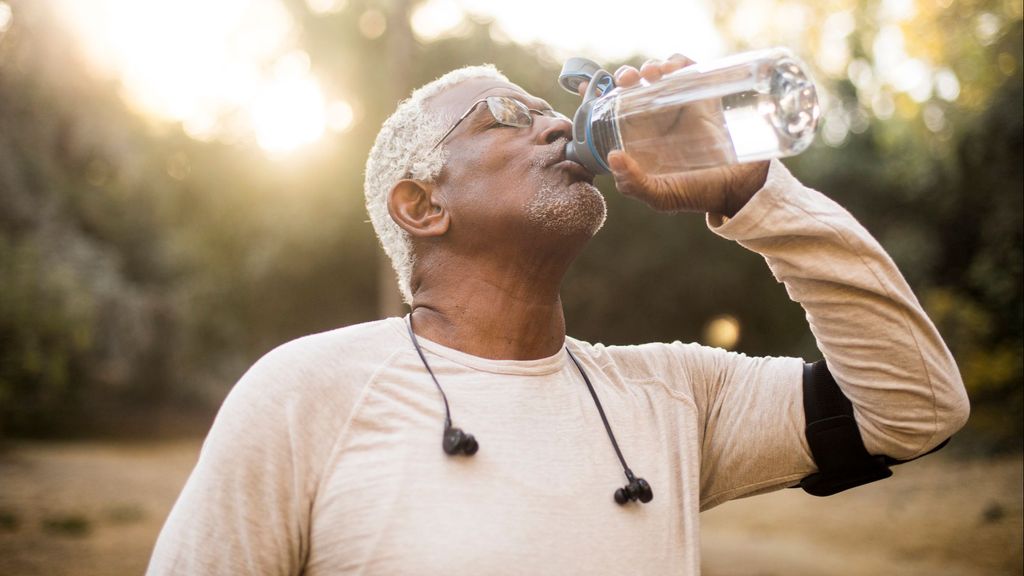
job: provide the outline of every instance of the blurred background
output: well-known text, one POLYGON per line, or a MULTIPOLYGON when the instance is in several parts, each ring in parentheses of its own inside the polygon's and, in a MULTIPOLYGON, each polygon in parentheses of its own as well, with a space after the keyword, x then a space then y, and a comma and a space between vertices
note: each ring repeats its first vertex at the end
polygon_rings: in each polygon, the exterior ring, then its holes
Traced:
MULTIPOLYGON (((923 463, 903 482, 879 483, 828 504, 789 492, 763 502, 765 516, 730 504, 705 516, 708 574, 875 574, 902 558, 928 574, 1021 573, 1021 451, 1024 434, 1024 308, 1021 283, 1024 198, 1022 7, 1020 0, 635 0, 619 5, 572 2, 453 0, 0 0, 0 573, 136 573, 141 571, 160 525, 190 469, 216 408, 235 381, 259 356, 293 337, 405 312, 364 210, 361 172, 379 124, 411 90, 457 66, 491 61, 516 82, 571 116, 577 101, 555 84, 563 58, 581 54, 615 67, 681 52, 700 61, 750 48, 787 45, 810 65, 822 97, 823 117, 816 144, 785 164, 804 182, 844 204, 891 253, 956 356, 973 403, 970 424, 934 463, 923 463), (813 553, 779 544, 756 551, 768 531, 782 539, 792 524, 821 522, 822 506, 836 506, 831 558, 860 558, 833 566, 793 564, 813 553), (862 514, 865 535, 884 550, 876 566, 840 535, 862 514), (758 560, 758 567, 729 565, 739 550, 758 560), (798 514, 809 514, 773 525, 764 518, 798 514)), ((562 291, 571 335, 608 344, 687 339, 758 355, 818 355, 800 309, 774 280, 761 258, 708 233, 701 216, 660 216, 616 194, 608 181, 599 181, 609 201, 609 221, 571 271, 562 291)))

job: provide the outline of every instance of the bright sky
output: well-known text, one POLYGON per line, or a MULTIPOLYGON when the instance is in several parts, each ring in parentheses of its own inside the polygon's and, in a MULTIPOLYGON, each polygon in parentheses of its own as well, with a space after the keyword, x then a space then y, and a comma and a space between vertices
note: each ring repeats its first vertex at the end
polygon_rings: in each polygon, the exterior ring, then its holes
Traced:
POLYGON ((414 30, 426 40, 457 27, 465 12, 493 18, 510 40, 521 43, 539 43, 550 47, 561 56, 584 56, 598 60, 622 59, 638 54, 654 57, 666 57, 678 51, 699 60, 722 55, 723 43, 714 26, 704 0, 631 0, 627 3, 613 4, 580 1, 518 0, 514 2, 495 2, 491 0, 429 0, 419 7, 413 19, 414 30))

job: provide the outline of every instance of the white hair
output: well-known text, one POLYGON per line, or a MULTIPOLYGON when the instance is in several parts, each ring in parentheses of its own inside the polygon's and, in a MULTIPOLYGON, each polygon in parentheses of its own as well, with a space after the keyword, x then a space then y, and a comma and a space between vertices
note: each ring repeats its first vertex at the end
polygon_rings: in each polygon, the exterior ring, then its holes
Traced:
POLYGON ((449 127, 436 113, 429 111, 425 105, 426 100, 461 82, 471 79, 487 79, 509 82, 492 64, 479 66, 469 66, 454 70, 414 91, 410 97, 400 103, 395 111, 384 123, 369 154, 365 170, 364 190, 367 210, 381 245, 391 260, 403 298, 408 305, 412 303, 411 279, 414 261, 411 240, 408 234, 393 221, 388 210, 388 196, 394 185, 404 177, 429 182, 439 175, 447 158, 445 147, 431 148, 449 127))

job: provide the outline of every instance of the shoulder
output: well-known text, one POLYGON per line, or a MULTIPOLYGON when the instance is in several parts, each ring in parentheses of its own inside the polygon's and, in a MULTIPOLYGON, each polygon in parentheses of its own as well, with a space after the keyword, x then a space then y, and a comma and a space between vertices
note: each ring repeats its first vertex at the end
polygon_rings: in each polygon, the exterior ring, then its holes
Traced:
POLYGON ((356 365, 381 361, 409 340, 404 332, 404 324, 401 318, 389 318, 344 327, 320 333, 304 336, 283 344, 270 351, 257 362, 253 368, 298 370, 313 373, 320 371, 330 371, 343 367, 348 370, 356 365))
POLYGON ((353 325, 299 338, 280 345, 263 356, 244 374, 232 391, 233 396, 257 396, 264 402, 277 403, 301 400, 310 403, 321 401, 350 403, 376 371, 407 345, 407 339, 402 331, 404 325, 400 317, 353 325))
POLYGON ((594 344, 568 337, 568 342, 577 350, 599 364, 612 364, 621 369, 631 372, 641 373, 664 374, 668 371, 677 373, 684 368, 695 368, 724 361, 737 354, 717 348, 709 347, 696 343, 670 342, 655 342, 632 345, 606 345, 599 343, 594 344))

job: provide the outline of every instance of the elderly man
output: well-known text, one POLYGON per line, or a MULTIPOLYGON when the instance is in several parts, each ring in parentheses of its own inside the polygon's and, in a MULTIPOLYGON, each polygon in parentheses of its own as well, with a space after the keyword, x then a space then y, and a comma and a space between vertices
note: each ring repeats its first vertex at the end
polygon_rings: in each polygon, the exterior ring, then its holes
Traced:
MULTIPOLYGON (((757 358, 680 342, 623 347, 592 344, 567 337, 559 291, 565 271, 605 219, 605 205, 588 172, 564 157, 571 123, 488 66, 458 69, 416 91, 384 124, 366 166, 366 203, 375 228, 394 265, 411 314, 305 337, 272 351, 248 371, 224 402, 191 476, 156 544, 150 574, 699 574, 699 512, 731 499, 794 485, 815 473, 830 447, 808 442, 803 359, 757 358)), ((832 376, 847 399, 867 453, 908 460, 928 452, 963 425, 969 406, 954 360, 890 259, 862 227, 833 201, 799 184, 779 161, 658 177, 643 174, 625 153, 609 157, 618 189, 660 210, 706 212, 712 231, 761 254, 791 297, 802 305, 825 360, 816 373, 832 376)), ((688 62, 677 58, 618 71, 620 86, 656 79, 688 62)))

